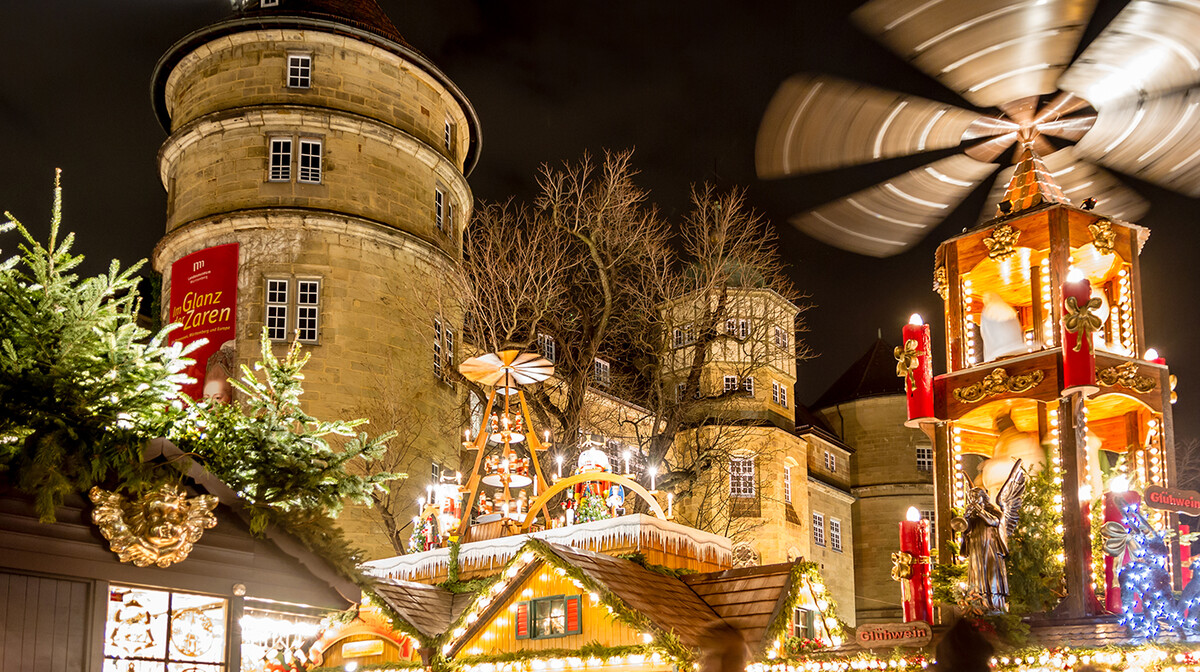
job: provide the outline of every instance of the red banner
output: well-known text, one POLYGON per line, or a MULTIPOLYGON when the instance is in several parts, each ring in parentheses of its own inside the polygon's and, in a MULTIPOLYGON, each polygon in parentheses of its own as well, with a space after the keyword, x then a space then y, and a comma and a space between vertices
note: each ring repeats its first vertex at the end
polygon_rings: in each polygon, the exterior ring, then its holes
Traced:
POLYGON ((181 258, 172 264, 169 321, 183 325, 171 332, 171 341, 188 344, 201 339, 207 339, 207 343, 190 353, 195 362, 186 372, 197 382, 184 386, 183 391, 194 399, 211 398, 223 403, 232 402, 232 392, 227 379, 236 375, 236 353, 235 349, 238 266, 238 243, 204 249, 181 258))

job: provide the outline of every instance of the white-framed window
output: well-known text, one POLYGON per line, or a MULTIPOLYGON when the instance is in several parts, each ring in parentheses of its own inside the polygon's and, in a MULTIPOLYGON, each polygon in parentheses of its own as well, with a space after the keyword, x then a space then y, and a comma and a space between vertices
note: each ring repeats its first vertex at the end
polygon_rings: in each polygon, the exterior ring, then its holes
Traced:
POLYGON ((676 384, 676 402, 683 402, 686 398, 687 382, 681 382, 676 384))
POLYGON ((824 453, 824 465, 826 470, 832 473, 836 473, 837 469, 837 459, 836 454, 827 450, 824 453))
POLYGON ((742 378, 742 388, 750 397, 754 397, 755 383, 753 376, 746 376, 742 378))
POLYGON ((433 321, 433 368, 434 376, 439 379, 444 379, 443 362, 443 325, 440 319, 435 318, 433 321))
POLYGON ((783 485, 784 503, 792 503, 792 497, 791 474, 792 470, 791 465, 785 465, 784 467, 783 480, 784 478, 783 485))
POLYGON ((750 321, 746 319, 731 318, 726 320, 726 333, 738 339, 744 339, 748 337, 750 332, 750 321))
POLYGON ((446 204, 445 231, 449 233, 454 233, 455 204, 452 198, 448 198, 446 204))
POLYGON ((683 331, 681 328, 675 328, 673 331, 673 340, 672 345, 676 348, 684 346, 683 331))
POLYGON ((927 445, 916 445, 916 465, 919 470, 924 471, 931 471, 933 467, 933 451, 931 446, 927 445))
POLYGON ((439 188, 435 188, 434 206, 435 208, 435 223, 438 230, 445 231, 445 196, 443 191, 439 188))
POLYGON ((933 528, 935 520, 935 511, 932 509, 921 509, 920 511, 921 519, 929 521, 931 530, 933 528))
POLYGON ((826 546, 825 535, 825 519, 823 514, 818 512, 812 512, 813 539, 814 543, 819 546, 826 546))
POLYGON ((442 381, 449 382, 448 374, 453 369, 455 340, 455 333, 449 323, 440 318, 434 318, 433 323, 433 368, 434 376, 442 381))
POLYGON ((285 279, 277 279, 267 278, 266 283, 266 304, 265 321, 269 340, 275 341, 286 341, 287 333, 289 298, 289 281, 285 279))
POLYGON ((261 8, 278 7, 280 0, 261 0, 260 5, 261 8))
POLYGON ((772 401, 778 405, 787 408, 788 404, 788 399, 787 386, 779 383, 778 381, 772 381, 772 401))
POLYGON ((452 151, 453 147, 455 125, 448 118, 444 123, 443 143, 446 150, 452 151))
POLYGON ((604 386, 611 386, 611 370, 610 363, 597 357, 594 361, 594 377, 597 383, 604 386))
POLYGON ((320 281, 316 279, 298 279, 297 284, 296 304, 297 310, 297 340, 308 343, 315 343, 318 339, 319 297, 320 281))
POLYGON ((756 497, 755 478, 755 466, 753 456, 745 456, 741 457, 731 457, 730 462, 730 496, 734 498, 752 498, 756 497))
POLYGON ((839 519, 830 518, 829 523, 829 534, 830 548, 836 552, 843 552, 842 542, 841 524, 839 519))
MULTIPOLYGON (((203 670, 207 672, 226 672, 225 657, 229 635, 229 604, 225 597, 111 584, 106 598, 100 597, 107 605, 103 642, 103 670, 203 670)), ((45 664, 36 664, 26 669, 48 669, 45 664)))
POLYGON ((673 329, 673 347, 678 348, 691 344, 695 342, 695 331, 694 324, 689 323, 673 329))
POLYGON ((556 342, 552 335, 542 333, 538 333, 536 337, 538 352, 548 361, 552 363, 556 363, 556 342))
POLYGON ((273 341, 286 342, 294 332, 297 341, 314 344, 319 343, 320 283, 320 278, 266 278, 265 325, 267 329, 268 338, 273 341))
POLYGON ((793 619, 793 628, 792 632, 793 636, 804 639, 814 639, 817 633, 817 620, 820 616, 816 610, 797 607, 794 612, 793 619))
POLYGON ((292 139, 288 137, 272 137, 269 141, 269 169, 268 180, 274 182, 286 182, 291 180, 292 146, 292 139))
POLYGON ((726 375, 723 377, 724 393, 730 393, 737 392, 740 388, 738 377, 735 375, 726 375))
POLYGON ((779 326, 774 326, 773 331, 774 342, 776 346, 783 349, 787 349, 789 346, 789 338, 787 330, 779 326))
POLYGON ((299 53, 289 53, 287 56, 287 87, 292 88, 300 88, 304 89, 311 88, 312 58, 311 54, 299 53))
POLYGON ((322 141, 314 138, 300 138, 299 143, 299 161, 298 182, 316 184, 321 183, 322 173, 322 141))

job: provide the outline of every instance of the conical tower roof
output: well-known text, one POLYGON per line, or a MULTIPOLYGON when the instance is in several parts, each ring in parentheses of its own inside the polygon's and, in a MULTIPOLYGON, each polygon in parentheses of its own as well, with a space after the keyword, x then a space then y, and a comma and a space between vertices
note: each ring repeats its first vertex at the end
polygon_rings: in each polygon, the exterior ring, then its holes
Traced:
POLYGON ((840 377, 827 390, 812 406, 815 409, 822 409, 841 403, 869 397, 904 393, 902 379, 896 375, 896 363, 893 346, 879 337, 866 353, 861 357, 840 377))
POLYGON ((262 0, 243 0, 238 15, 246 17, 281 16, 314 18, 339 23, 372 33, 411 48, 376 0, 280 0, 276 3, 263 6, 262 0))
POLYGON ((1070 204, 1069 200, 1055 181, 1040 156, 1033 150, 1031 145, 1026 144, 1022 150, 1013 175, 1006 190, 1002 203, 1008 203, 1011 207, 1006 211, 998 205, 996 216, 1005 216, 1026 210, 1045 203, 1059 203, 1070 204))

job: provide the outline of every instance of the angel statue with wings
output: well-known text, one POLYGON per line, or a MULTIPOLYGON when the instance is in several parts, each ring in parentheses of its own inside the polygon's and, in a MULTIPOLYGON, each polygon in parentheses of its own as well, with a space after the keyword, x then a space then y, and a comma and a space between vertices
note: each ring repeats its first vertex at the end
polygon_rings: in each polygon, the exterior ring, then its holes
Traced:
POLYGON ((1016 529, 1019 513, 1027 482, 1027 474, 1019 458, 1014 464, 1007 479, 997 494, 995 505, 990 501, 987 491, 980 487, 971 488, 964 515, 951 521, 951 527, 962 534, 960 553, 968 561, 967 593, 980 596, 991 611, 1007 612, 1008 584, 1006 562, 1009 538, 1016 529))

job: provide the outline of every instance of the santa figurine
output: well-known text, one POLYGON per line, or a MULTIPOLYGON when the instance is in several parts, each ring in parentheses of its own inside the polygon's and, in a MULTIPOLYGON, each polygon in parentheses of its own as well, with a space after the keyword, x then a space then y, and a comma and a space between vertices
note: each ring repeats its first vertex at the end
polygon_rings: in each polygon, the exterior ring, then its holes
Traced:
POLYGON ((567 526, 573 525, 575 516, 576 501, 573 493, 569 489, 566 493, 566 497, 560 505, 563 509, 567 526))

